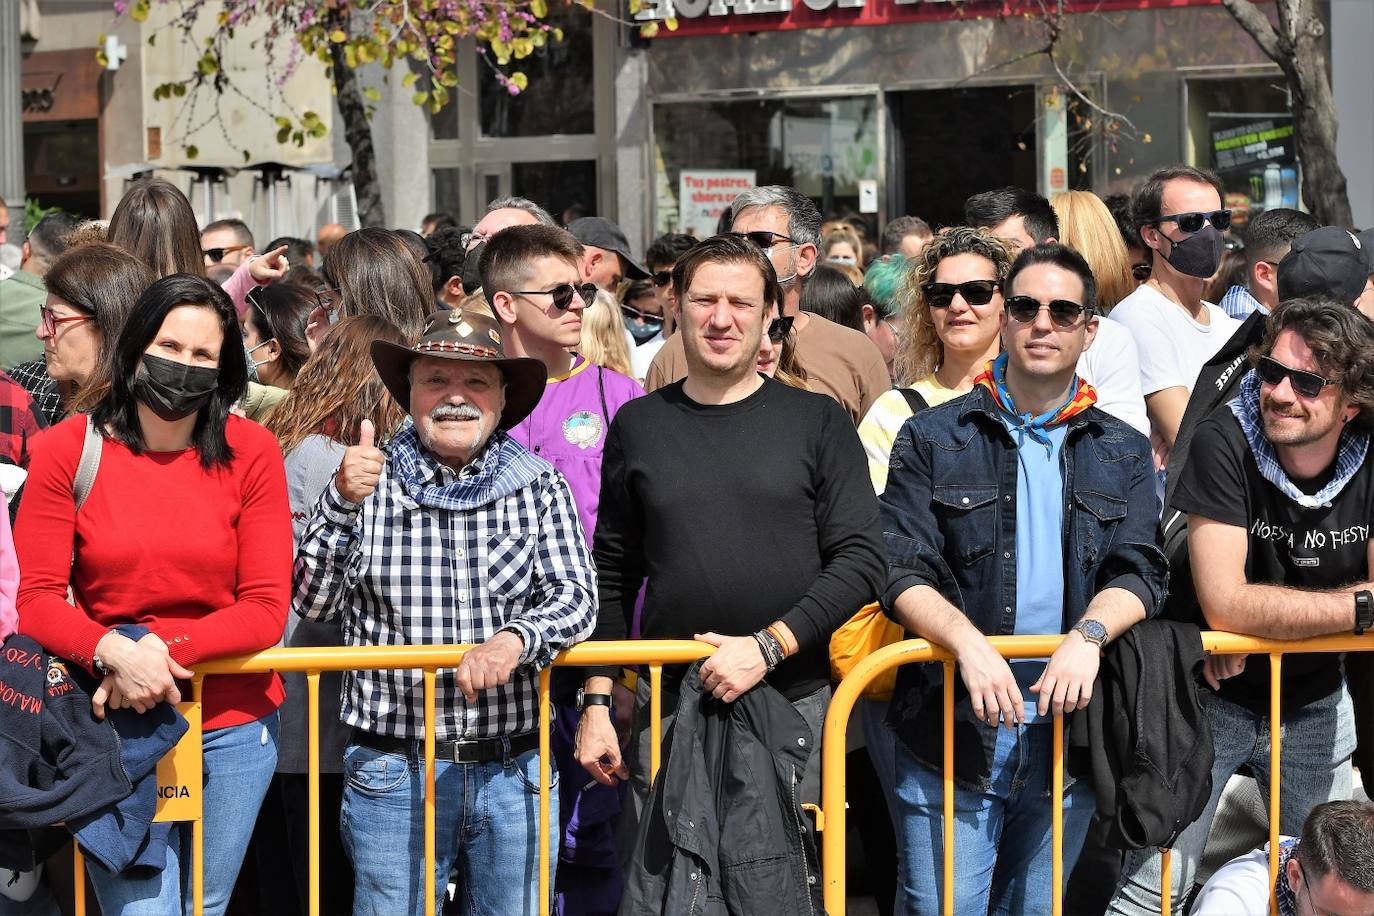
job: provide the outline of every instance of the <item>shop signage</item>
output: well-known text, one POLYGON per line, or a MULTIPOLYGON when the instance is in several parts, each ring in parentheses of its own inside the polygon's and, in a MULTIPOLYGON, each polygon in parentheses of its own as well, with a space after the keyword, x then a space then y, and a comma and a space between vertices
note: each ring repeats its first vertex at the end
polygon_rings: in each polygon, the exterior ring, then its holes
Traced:
POLYGON ((1228 190, 1246 194, 1254 210, 1298 206, 1298 181, 1296 141, 1292 116, 1286 113, 1260 114, 1245 114, 1210 112, 1208 116, 1212 166, 1222 179, 1228 190))
POLYGON ((683 169, 679 179, 679 201, 680 231, 703 239, 716 234, 716 227, 721 216, 740 193, 756 186, 756 174, 754 170, 689 170, 683 169))
MULTIPOLYGON (((658 29, 656 39, 678 36, 892 24, 897 22, 1043 14, 1043 0, 644 0, 634 18, 641 22, 675 20, 676 29, 658 29)), ((1067 12, 1092 12, 1221 4, 1221 0, 1065 0, 1067 12)))

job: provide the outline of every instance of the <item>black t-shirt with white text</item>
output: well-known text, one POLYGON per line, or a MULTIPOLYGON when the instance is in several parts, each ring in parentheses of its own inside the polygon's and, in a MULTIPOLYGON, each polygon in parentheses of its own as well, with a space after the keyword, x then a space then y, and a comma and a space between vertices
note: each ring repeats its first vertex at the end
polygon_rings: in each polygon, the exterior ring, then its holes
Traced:
MULTIPOLYGON (((1371 519, 1374 514, 1374 470, 1367 460, 1329 505, 1304 509, 1262 476, 1240 424, 1229 408, 1215 411, 1198 425, 1172 507, 1229 525, 1244 527, 1248 534, 1245 576, 1248 583, 1281 585, 1295 589, 1328 590, 1346 587, 1370 579, 1368 548, 1371 519)), ((1341 667, 1335 654, 1285 654, 1282 670, 1282 710, 1286 714, 1341 689, 1341 667)), ((1218 695, 1262 715, 1268 714, 1270 676, 1266 657, 1251 658, 1241 675, 1224 681, 1218 695)), ((1315 491, 1325 481, 1313 481, 1299 489, 1315 491)), ((1351 621, 1354 625, 1354 604, 1351 600, 1351 621)), ((1207 573, 1194 567, 1194 576, 1207 573)))

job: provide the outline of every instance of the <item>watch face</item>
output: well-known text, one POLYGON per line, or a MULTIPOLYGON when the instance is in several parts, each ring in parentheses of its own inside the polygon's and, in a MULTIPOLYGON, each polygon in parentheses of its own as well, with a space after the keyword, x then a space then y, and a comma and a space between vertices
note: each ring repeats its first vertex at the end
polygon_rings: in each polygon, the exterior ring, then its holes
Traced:
POLYGON ((1079 623, 1078 628, 1082 631, 1083 635, 1094 641, 1106 640, 1107 634, 1106 627, 1099 622, 1094 620, 1084 620, 1079 623))

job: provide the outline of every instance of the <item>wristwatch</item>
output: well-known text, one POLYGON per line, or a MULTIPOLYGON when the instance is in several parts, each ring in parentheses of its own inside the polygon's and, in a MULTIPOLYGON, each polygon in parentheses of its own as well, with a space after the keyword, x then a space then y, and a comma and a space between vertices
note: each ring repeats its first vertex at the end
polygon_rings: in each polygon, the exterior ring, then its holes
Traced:
POLYGON ((609 709, 612 705, 612 698, 611 694, 603 693, 588 693, 583 689, 579 689, 578 694, 578 706, 579 710, 584 710, 589 706, 604 706, 609 709))
POLYGON ((1361 590, 1354 593, 1355 611, 1354 635, 1361 635, 1368 629, 1374 626, 1374 593, 1368 590, 1361 590))
POLYGON ((1094 644, 1100 648, 1104 646, 1109 634, 1105 626, 1098 621, 1090 618, 1083 618, 1071 629, 1078 632, 1087 641, 1094 644))

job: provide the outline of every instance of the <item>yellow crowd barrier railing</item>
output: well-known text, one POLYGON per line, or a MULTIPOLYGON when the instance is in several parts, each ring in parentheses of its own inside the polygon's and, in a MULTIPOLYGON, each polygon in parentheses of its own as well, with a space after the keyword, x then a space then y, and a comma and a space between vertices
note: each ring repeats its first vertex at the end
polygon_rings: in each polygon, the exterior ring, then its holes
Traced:
MULTIPOLYGON (((203 824, 201 816, 201 699, 206 675, 297 671, 306 674, 308 707, 309 913, 318 916, 320 904, 319 683, 322 672, 409 669, 423 672, 425 723, 424 857, 427 912, 435 912, 438 890, 434 876, 436 853, 435 743, 437 671, 456 667, 470 645, 287 648, 197 664, 191 700, 179 706, 191 726, 184 738, 158 767, 158 821, 190 822, 192 829, 193 912, 203 913, 203 824)), ((941 662, 944 667, 944 885, 943 912, 954 915, 954 853, 953 708, 956 663, 949 651, 923 640, 910 640, 887 646, 858 663, 836 689, 825 720, 822 748, 822 856, 825 908, 833 916, 842 916, 846 906, 845 853, 846 808, 845 761, 846 735, 853 706, 869 682, 894 667, 915 662, 941 662)), ((554 666, 634 665, 648 667, 650 680, 651 781, 660 767, 663 665, 690 663, 715 651, 707 644, 693 641, 641 640, 585 643, 559 654, 554 666)), ((1298 641, 1274 641, 1216 632, 1203 632, 1203 649, 1212 654, 1267 654, 1273 678, 1270 703, 1270 721, 1280 722, 1281 657, 1286 653, 1374 651, 1374 636, 1337 636, 1298 641)), ((549 670, 539 676, 540 834, 539 898, 544 916, 551 908, 549 813, 551 781, 549 670)), ((1063 718, 1056 715, 1053 724, 1053 896, 1051 913, 1063 914, 1062 802, 1064 786, 1063 718)), ((1281 732, 1273 728, 1270 755, 1269 824, 1271 887, 1278 874, 1281 732)), ((1005 659, 1042 658, 1053 654, 1063 636, 995 636, 989 641, 1005 659)), ((85 916, 83 861, 76 852, 76 914, 85 916)), ((1162 916, 1170 914, 1171 860, 1165 849, 1162 916)))

